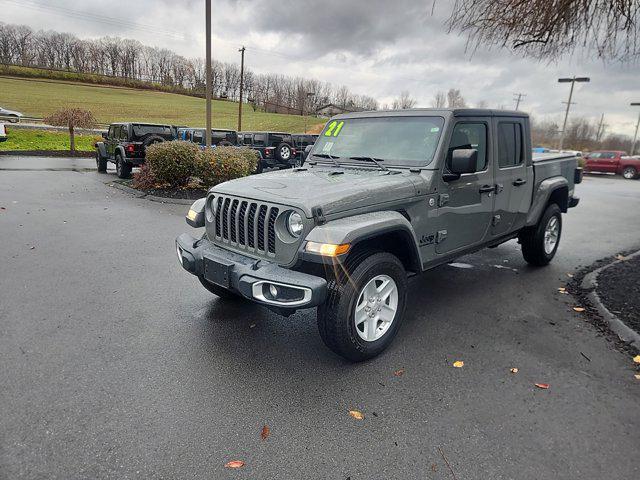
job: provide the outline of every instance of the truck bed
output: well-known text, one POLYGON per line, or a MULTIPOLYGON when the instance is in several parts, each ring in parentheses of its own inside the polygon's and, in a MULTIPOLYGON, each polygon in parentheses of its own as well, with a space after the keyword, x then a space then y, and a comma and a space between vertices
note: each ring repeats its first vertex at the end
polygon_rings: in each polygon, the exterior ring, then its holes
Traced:
POLYGON ((575 170, 578 165, 578 157, 571 153, 565 152, 560 152, 556 153, 534 153, 532 158, 533 162, 534 180, 534 192, 536 191, 543 180, 556 176, 562 176, 566 178, 569 184, 569 196, 573 195, 574 188, 575 170))

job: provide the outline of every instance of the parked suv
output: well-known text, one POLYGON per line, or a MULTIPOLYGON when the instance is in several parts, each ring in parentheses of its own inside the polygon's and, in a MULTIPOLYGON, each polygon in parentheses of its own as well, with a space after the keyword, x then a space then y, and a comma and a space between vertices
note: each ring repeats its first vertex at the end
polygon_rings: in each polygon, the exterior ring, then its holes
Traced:
POLYGON ((296 151, 293 138, 291 134, 278 132, 239 132, 239 146, 247 147, 256 150, 260 156, 260 161, 258 167, 258 172, 261 172, 263 168, 271 167, 288 168, 296 163, 296 151))
MULTIPOLYGON (((212 137, 212 146, 236 146, 238 143, 238 133, 234 130, 216 129, 212 129, 211 133, 212 137)), ((177 136, 179 140, 190 141, 204 147, 206 142, 205 135, 207 129, 201 128, 195 128, 186 127, 182 128, 178 128, 178 134, 177 136)))
POLYGON ((592 172, 613 173, 618 175, 622 175, 625 179, 637 179, 640 173, 640 157, 636 156, 634 157, 630 156, 624 151, 594 151, 584 156, 585 164, 584 168, 585 172, 592 172))
POLYGON ((14 111, 6 109, 0 106, 0 120, 1 120, 5 119, 11 123, 18 123, 23 116, 23 114, 17 111, 14 111))
POLYGON ((304 163, 306 153, 305 153, 308 146, 313 146, 319 135, 315 134, 292 134, 295 149, 297 153, 296 158, 300 166, 304 163))
POLYGON ((175 126, 140 123, 115 123, 110 125, 107 133, 103 133, 104 141, 95 143, 96 153, 96 160, 98 172, 106 172, 108 161, 115 163, 118 177, 123 178, 129 178, 133 167, 142 165, 145 160, 145 153, 146 147, 155 143, 174 140, 178 136, 175 126))
MULTIPOLYGON (((205 289, 222 298, 244 298, 287 315, 298 309, 317 307, 319 334, 330 349, 348 359, 358 361, 379 355, 391 342, 401 326, 406 304, 420 305, 420 291, 408 289, 408 278, 461 256, 518 238, 525 261, 538 267, 548 264, 557 253, 562 231, 562 214, 578 204, 574 186, 582 179, 575 155, 561 152, 532 156, 529 116, 521 112, 474 109, 419 109, 393 111, 359 112, 337 116, 328 123, 312 149, 304 167, 241 178, 218 184, 191 206, 186 221, 193 227, 204 227, 204 234, 183 234, 176 239, 177 256, 184 270, 196 276, 205 289)), ((487 293, 485 285, 467 286, 469 295, 487 293)))

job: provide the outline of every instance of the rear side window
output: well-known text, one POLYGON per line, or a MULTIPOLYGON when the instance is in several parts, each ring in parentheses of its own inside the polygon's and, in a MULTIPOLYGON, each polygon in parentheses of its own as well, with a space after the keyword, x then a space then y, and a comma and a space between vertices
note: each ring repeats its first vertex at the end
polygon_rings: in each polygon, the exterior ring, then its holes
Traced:
POLYGON ((243 144, 246 145, 252 145, 252 139, 251 135, 247 134, 246 133, 243 137, 243 144))
POLYGON ((253 138, 253 141, 254 145, 259 146, 265 146, 266 139, 266 135, 264 134, 255 134, 253 138))
POLYGON ((124 125, 120 127, 119 134, 119 138, 122 140, 127 140, 128 136, 128 127, 124 125))
POLYGON ((522 135, 522 129, 520 123, 499 123, 498 128, 498 162, 500 168, 504 168, 513 167, 521 164, 523 160, 522 135))
POLYGON ((293 144, 293 140, 291 136, 290 135, 278 134, 270 134, 269 137, 269 146, 278 146, 280 143, 285 142, 291 144, 293 144))
POLYGON ((107 137, 110 138, 114 138, 115 134, 116 127, 114 126, 110 126, 109 129, 107 137))
POLYGON ((195 143, 202 144, 203 142, 204 132, 200 131, 195 131, 193 132, 192 141, 195 143))

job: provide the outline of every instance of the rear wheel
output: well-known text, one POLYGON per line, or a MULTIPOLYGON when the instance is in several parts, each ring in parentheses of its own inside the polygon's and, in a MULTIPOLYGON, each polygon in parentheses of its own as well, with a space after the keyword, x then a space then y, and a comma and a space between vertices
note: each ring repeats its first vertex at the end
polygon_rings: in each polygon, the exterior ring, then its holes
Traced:
POLYGON ((97 170, 99 173, 103 173, 107 171, 107 159, 102 157, 99 150, 97 148, 96 150, 96 160, 97 170))
POLYGON ((558 248, 560 240, 562 228, 562 224, 561 211, 557 204, 553 203, 548 206, 539 221, 535 226, 527 228, 521 231, 519 237, 522 248, 523 257, 529 264, 537 266, 543 266, 548 264, 554 257, 558 248))
POLYGON ((132 166, 124 161, 120 154, 117 154, 115 158, 117 176, 122 179, 127 179, 131 177, 132 166))
POLYGON ((628 167, 625 167, 622 174, 625 179, 633 179, 637 178, 638 173, 636 168, 631 166, 626 166, 628 167))
POLYGON ((346 263, 346 273, 330 281, 327 301, 318 308, 318 328, 324 343, 337 354, 351 361, 362 361, 377 356, 391 344, 400 327, 406 303, 407 277, 404 267, 397 257, 385 252, 376 253, 369 251, 363 251, 346 263))

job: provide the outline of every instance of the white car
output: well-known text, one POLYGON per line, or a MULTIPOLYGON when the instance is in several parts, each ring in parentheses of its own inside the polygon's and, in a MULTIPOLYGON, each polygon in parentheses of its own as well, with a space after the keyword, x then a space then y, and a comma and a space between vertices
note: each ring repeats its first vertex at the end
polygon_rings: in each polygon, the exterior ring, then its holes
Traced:
POLYGON ((12 123, 17 123, 19 122, 21 117, 23 117, 23 114, 19 112, 6 109, 0 106, 0 119, 5 119, 12 123))
POLYGON ((8 137, 6 133, 5 126, 3 123, 0 123, 0 142, 2 142, 6 141, 8 137))

